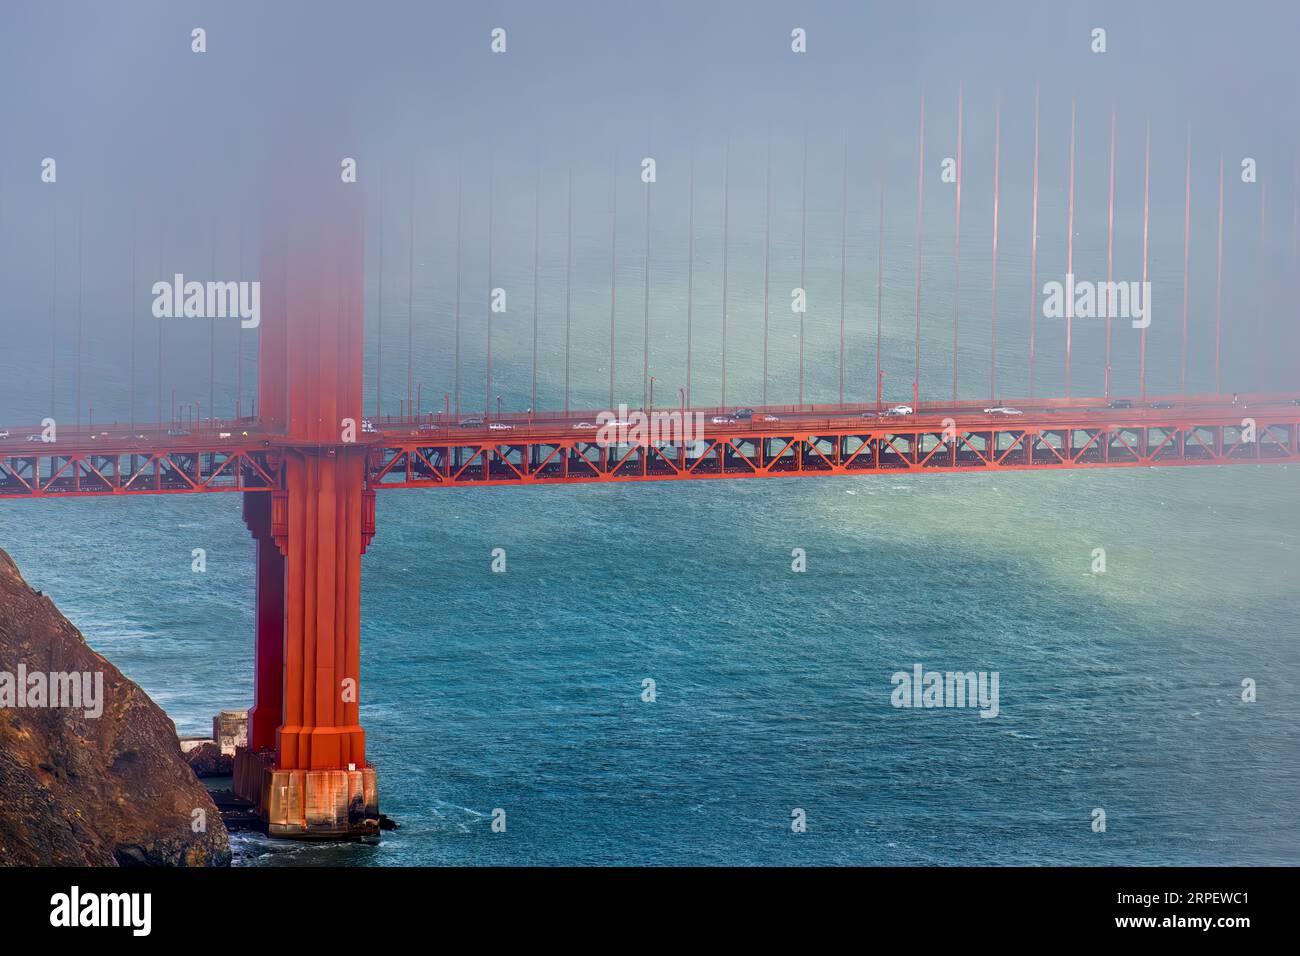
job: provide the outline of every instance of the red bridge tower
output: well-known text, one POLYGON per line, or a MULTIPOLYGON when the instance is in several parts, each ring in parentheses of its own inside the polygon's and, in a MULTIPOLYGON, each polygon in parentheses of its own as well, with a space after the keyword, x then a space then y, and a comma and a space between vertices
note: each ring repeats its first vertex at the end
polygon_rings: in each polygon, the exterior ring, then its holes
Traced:
POLYGON ((272 836, 338 838, 376 834, 379 822, 376 773, 366 762, 364 731, 359 724, 360 660, 360 560, 374 531, 374 492, 366 487, 366 446, 361 443, 364 305, 363 217, 357 187, 341 183, 322 201, 288 204, 279 196, 263 248, 258 408, 263 429, 274 434, 283 491, 244 494, 244 517, 257 545, 254 703, 249 716, 249 745, 235 754, 235 793, 253 802, 272 836))

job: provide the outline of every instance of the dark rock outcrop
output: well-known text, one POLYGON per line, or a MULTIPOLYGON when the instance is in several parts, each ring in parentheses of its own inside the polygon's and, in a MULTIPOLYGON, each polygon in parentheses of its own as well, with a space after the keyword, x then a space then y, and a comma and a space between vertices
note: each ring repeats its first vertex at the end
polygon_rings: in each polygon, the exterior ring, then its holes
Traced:
POLYGON ((182 743, 183 757, 198 778, 224 776, 230 776, 233 772, 233 758, 222 754, 216 744, 209 739, 190 744, 182 743))
POLYGON ((183 757, 172 721, 141 689, 87 645, 81 634, 62 616, 52 602, 29 587, 8 555, 0 550, 0 865, 163 865, 182 866, 229 865, 229 838, 216 806, 183 757), (86 707, 52 707, 49 688, 44 702, 14 700, 17 677, 36 674, 102 674, 101 714, 88 716, 86 707))

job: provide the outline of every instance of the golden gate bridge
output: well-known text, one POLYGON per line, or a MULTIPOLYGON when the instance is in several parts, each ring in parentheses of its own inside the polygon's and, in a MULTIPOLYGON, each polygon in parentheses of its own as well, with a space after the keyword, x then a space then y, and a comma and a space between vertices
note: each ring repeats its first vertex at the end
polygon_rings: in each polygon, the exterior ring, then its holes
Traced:
MULTIPOLYGON (((1142 326, 1138 382, 1121 391, 1111 377, 1111 319, 1107 319, 1105 385, 1100 396, 1071 394, 1071 316, 1066 317, 1064 395, 1035 394, 1040 109, 1035 95, 1028 363, 1024 399, 1001 398, 994 359, 987 400, 958 399, 960 285, 953 296, 953 394, 940 397, 921 393, 922 241, 925 171, 924 99, 917 145, 915 349, 911 404, 886 404, 882 389, 880 275, 876 289, 875 402, 844 402, 843 246, 837 403, 805 402, 804 328, 800 315, 798 402, 768 402, 769 262, 764 261, 763 388, 754 406, 726 405, 727 293, 724 267, 721 406, 691 404, 691 298, 687 299, 687 381, 671 402, 656 406, 649 357, 651 183, 646 183, 643 390, 637 413, 703 421, 703 433, 609 438, 595 422, 610 420, 614 406, 614 274, 611 278, 609 409, 575 408, 571 405, 570 310, 566 285, 564 402, 554 411, 537 408, 537 311, 534 285, 531 405, 525 413, 493 407, 491 311, 487 328, 484 412, 462 412, 459 283, 456 310, 455 385, 438 408, 427 410, 409 362, 413 314, 408 317, 407 395, 396 414, 383 408, 380 384, 371 413, 364 411, 364 214, 354 189, 307 185, 270 203, 261 255, 263 293, 253 414, 243 414, 242 385, 228 417, 221 417, 212 388, 205 419, 83 425, 79 329, 75 422, 0 426, 0 499, 29 499, 241 492, 244 518, 256 542, 255 676, 248 745, 237 752, 235 786, 277 837, 336 837, 372 834, 378 827, 378 786, 359 721, 361 558, 376 531, 375 495, 391 489, 960 472, 1043 471, 1300 462, 1300 393, 1286 390, 1222 393, 1223 160, 1219 162, 1213 392, 1188 394, 1191 138, 1187 139, 1180 388, 1172 394, 1148 394, 1146 326, 1142 326)), ((997 280, 1002 112, 998 105, 994 142, 990 350, 997 355, 997 280)), ((953 256, 960 277, 962 110, 959 104, 953 256)), ((1107 282, 1113 275, 1115 123, 1111 112, 1107 282)), ((1071 109, 1067 274, 1073 270, 1075 155, 1071 109)), ((1150 175, 1150 124, 1145 142, 1142 275, 1146 281, 1150 175)), ((572 256, 572 181, 569 177, 566 281, 572 256)), ((1257 348, 1266 348, 1268 316, 1256 314, 1257 348)), ((806 251, 806 145, 800 273, 806 251)), ((692 171, 689 219, 693 269, 695 207, 692 171)), ((382 308, 375 376, 382 382, 382 308)), ((1291 263, 1295 262, 1295 210, 1292 204, 1291 263)), ((730 207, 724 203, 724 260, 730 207)), ((132 418, 136 406, 133 337, 132 418)), ((771 163, 766 181, 769 231, 771 163)), ((462 213, 458 184, 457 234, 462 213)))

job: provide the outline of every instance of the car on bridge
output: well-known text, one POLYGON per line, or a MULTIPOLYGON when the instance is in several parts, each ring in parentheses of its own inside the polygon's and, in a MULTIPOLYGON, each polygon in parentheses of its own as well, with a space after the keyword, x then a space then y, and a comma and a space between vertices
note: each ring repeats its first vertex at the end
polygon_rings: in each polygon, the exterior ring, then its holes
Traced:
POLYGON ((733 417, 738 420, 752 420, 755 414, 754 410, 750 408, 739 408, 733 413, 733 417))
POLYGON ((577 423, 572 426, 575 430, 586 430, 595 429, 596 425, 590 422, 585 421, 577 423))
POLYGON ((915 413, 913 407, 905 405, 897 405, 892 407, 883 414, 892 417, 909 416, 915 413))
POLYGON ((5 440, 10 438, 10 432, 7 430, 0 430, 0 440, 5 440))
POLYGON ((1117 399, 1109 402, 1109 408, 1114 409, 1132 409, 1132 404, 1131 400, 1125 399, 1117 399))
POLYGON ((1005 406, 995 406, 982 409, 984 413, 990 415, 1008 415, 1013 416, 1022 415, 1023 411, 1017 408, 1005 406))
POLYGON ((716 425, 737 424, 737 419, 731 416, 723 415, 720 415, 711 417, 711 423, 716 425))
POLYGON ((190 435, 189 431, 183 428, 174 427, 167 429, 166 435, 170 437, 185 437, 190 435))
POLYGON ((493 422, 488 426, 490 430, 497 431, 505 431, 514 430, 514 426, 507 423, 497 422, 493 422))
POLYGON ((458 422, 458 427, 465 428, 483 428, 485 423, 483 418, 471 417, 469 418, 465 418, 458 422))

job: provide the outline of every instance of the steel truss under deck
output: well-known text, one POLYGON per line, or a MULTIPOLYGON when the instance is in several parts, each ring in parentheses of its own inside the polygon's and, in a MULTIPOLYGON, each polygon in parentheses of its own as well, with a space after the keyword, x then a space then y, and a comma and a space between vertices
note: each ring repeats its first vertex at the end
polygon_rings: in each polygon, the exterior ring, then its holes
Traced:
MULTIPOLYGON (((999 424, 937 425, 879 420, 809 422, 807 428, 779 422, 764 425, 748 422, 710 426, 698 442, 601 445, 593 433, 569 434, 559 429, 529 429, 527 435, 495 437, 447 427, 434 434, 364 436, 368 446, 367 489, 411 488, 864 474, 1176 466, 1300 461, 1300 410, 1299 406, 1246 422, 1167 422, 1123 424, 1011 419, 999 424)), ((274 437, 258 435, 236 442, 197 443, 170 450, 108 447, 77 449, 41 444, 29 450, 0 452, 0 498, 19 498, 283 491, 283 454, 274 437)), ((332 446, 322 445, 309 453, 330 455, 332 446)))
POLYGON ((940 428, 856 427, 812 431, 720 432, 695 445, 667 444, 601 446, 590 437, 494 442, 432 442, 422 439, 385 445, 372 451, 370 484, 373 489, 661 480, 676 480, 902 472, 1036 470, 1300 461, 1300 418, 1256 424, 1253 442, 1242 425, 1171 425, 1028 427, 1021 424, 979 429, 940 428))

